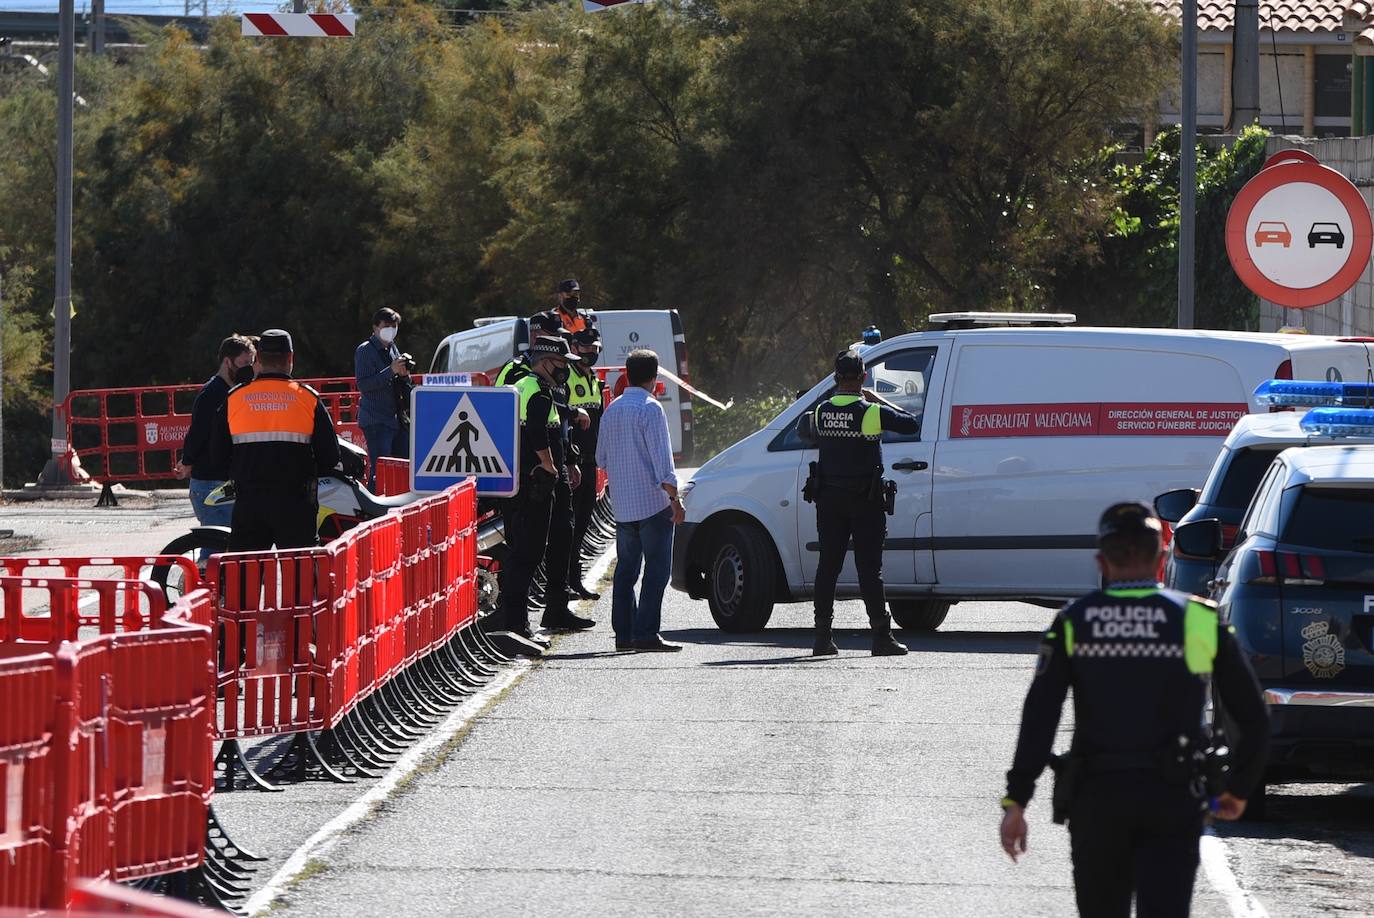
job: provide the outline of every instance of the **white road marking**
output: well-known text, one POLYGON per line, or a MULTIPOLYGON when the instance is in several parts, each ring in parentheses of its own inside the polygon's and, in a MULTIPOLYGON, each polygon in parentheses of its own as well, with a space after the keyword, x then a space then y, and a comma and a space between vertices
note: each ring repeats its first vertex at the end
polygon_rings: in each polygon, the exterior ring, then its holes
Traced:
POLYGON ((415 771, 430 753, 444 744, 484 711, 488 704, 529 669, 529 662, 521 660, 510 665, 480 692, 459 706, 441 726, 410 749, 396 763, 371 789, 323 826, 292 854, 266 885, 249 899, 245 909, 248 914, 257 915, 265 911, 304 869, 310 861, 324 855, 338 843, 349 829, 366 819, 380 803, 390 796, 401 782, 415 771))
MULTIPOLYGON (((251 897, 244 908, 249 915, 261 915, 283 893, 312 860, 323 857, 342 840, 348 830, 366 819, 377 805, 389 797, 400 783, 415 771, 430 753, 445 743, 483 713, 491 702, 529 670, 531 663, 525 660, 516 660, 479 693, 460 705, 441 726, 411 749, 367 792, 318 830, 294 852, 263 888, 251 897)), ((587 573, 593 583, 599 583, 615 556, 613 542, 587 573)))
POLYGON ((1224 898, 1232 918, 1269 918, 1267 910, 1249 893, 1243 889, 1229 866, 1224 841, 1216 835, 1214 828, 1208 827, 1200 840, 1200 856, 1205 875, 1213 889, 1224 898))

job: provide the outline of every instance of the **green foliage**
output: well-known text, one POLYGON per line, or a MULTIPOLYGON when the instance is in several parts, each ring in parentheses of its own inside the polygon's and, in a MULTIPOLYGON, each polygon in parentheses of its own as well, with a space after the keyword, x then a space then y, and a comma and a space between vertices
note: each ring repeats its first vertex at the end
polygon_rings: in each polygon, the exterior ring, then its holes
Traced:
MULTIPOLYGON (((672 0, 591 17, 567 0, 481 0, 510 14, 454 19, 443 5, 390 0, 361 5, 358 37, 345 42, 243 40, 233 19, 218 22, 204 50, 169 29, 119 63, 82 57, 77 89, 90 103, 76 113, 74 387, 178 382, 207 376, 223 335, 278 325, 294 332, 302 375, 345 375, 375 308, 391 304, 405 315, 401 343, 425 364, 439 337, 488 314, 526 314, 548 305, 555 280, 577 275, 589 306, 680 309, 697 378, 712 392, 786 390, 816 379, 836 349, 874 321, 890 335, 911 329, 935 308, 1056 305, 1050 286, 1120 240, 1152 239, 1151 194, 1103 177, 1110 128, 1152 107, 1169 78, 1174 46, 1167 21, 1137 0, 672 0)), ((45 334, 52 295, 54 87, 32 79, 0 85, 0 243, 6 272, 25 277, 14 335, 45 334)), ((714 420, 700 410, 706 439, 755 428, 772 403, 761 396, 714 420)), ((43 383, 39 365, 19 372, 43 383)))
POLYGON ((693 411, 695 462, 700 465, 724 449, 762 428, 793 403, 794 398, 789 394, 774 391, 762 390, 752 395, 736 400, 729 410, 723 411, 700 401, 695 401, 693 411))
MULTIPOLYGON (((1064 267, 1055 283, 1054 304, 1077 313, 1082 324, 1138 326, 1173 326, 1177 317, 1179 193, 1179 131, 1174 128, 1159 135, 1138 165, 1113 165, 1107 152, 1100 159, 1102 172, 1119 193, 1110 220, 1097 231, 1098 246, 1085 250, 1084 257, 1064 267)), ((1199 145, 1196 194, 1195 319, 1196 327, 1243 330, 1257 327, 1258 301, 1236 277, 1225 250, 1225 218, 1236 193, 1263 165, 1267 132, 1251 126, 1230 146, 1199 145)))

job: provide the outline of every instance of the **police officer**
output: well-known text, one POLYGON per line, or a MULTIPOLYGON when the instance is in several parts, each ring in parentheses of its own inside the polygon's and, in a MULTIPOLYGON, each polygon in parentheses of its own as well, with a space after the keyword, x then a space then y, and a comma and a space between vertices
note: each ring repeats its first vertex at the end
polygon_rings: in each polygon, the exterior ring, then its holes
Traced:
POLYGON ((529 624, 529 590, 536 568, 546 559, 546 596, 551 598, 543 620, 544 627, 567 629, 590 628, 595 622, 576 616, 567 610, 566 580, 567 562, 566 553, 571 531, 570 497, 564 424, 555 403, 554 388, 567 379, 568 365, 579 360, 561 337, 539 336, 528 350, 530 373, 513 384, 519 394, 521 428, 519 469, 520 491, 506 503, 503 514, 508 554, 500 575, 501 617, 509 630, 527 640, 536 640, 529 624), (569 522, 562 546, 554 544, 559 538, 551 529, 551 518, 560 505, 569 522), (554 598, 562 596, 561 611, 554 598), (561 558, 561 568, 554 564, 554 558, 561 558))
POLYGON ((883 432, 917 433, 920 420, 862 388, 866 368, 860 355, 852 350, 839 353, 834 362, 836 390, 833 396, 816 407, 804 436, 818 444, 819 456, 807 493, 816 505, 819 557, 815 579, 815 656, 836 655, 832 627, 835 587, 851 537, 860 586, 872 630, 872 654, 878 656, 907 654, 907 648, 892 638, 881 573, 883 545, 886 534, 885 487, 880 440, 883 432))
POLYGON ((560 282, 557 291, 557 304, 550 313, 560 320, 563 329, 572 333, 582 331, 590 327, 590 316, 580 309, 580 285, 576 279, 567 279, 560 282))
POLYGON ((317 478, 330 472, 340 460, 340 451, 333 423, 317 392, 292 378, 293 352, 291 335, 282 329, 268 329, 259 337, 255 379, 232 389, 216 418, 212 454, 226 462, 237 491, 228 550, 239 551, 309 547, 317 543, 317 478))
POLYGON ((1213 603, 1163 588, 1155 578, 1161 547, 1161 524, 1148 505, 1131 501, 1110 506, 1099 521, 1097 558, 1106 586, 1064 607, 1045 634, 1023 714, 1013 766, 1009 772, 1001 834, 1002 847, 1014 860, 1027 849, 1024 810, 1047 763, 1068 688, 1074 688, 1075 728, 1070 753, 1056 763, 1055 820, 1068 819, 1078 910, 1086 918, 1128 918, 1133 895, 1140 918, 1168 918, 1188 915, 1206 808, 1225 821, 1239 818, 1262 773, 1268 738, 1267 715, 1256 680, 1234 637, 1234 629, 1220 621, 1213 603), (1210 691, 1235 727, 1228 773, 1221 757, 1204 754, 1218 740, 1203 722, 1210 691))
MULTIPOLYGON (((530 373, 530 362, 528 349, 503 365, 493 381, 494 386, 514 385, 520 378, 530 373)), ((528 319, 529 334, 531 341, 546 335, 557 336, 562 328, 561 322, 549 313, 537 313, 528 319)))
POLYGON ((578 598, 596 600, 600 595, 587 589, 583 582, 582 549, 597 499, 597 484, 596 447, 603 404, 603 386, 594 368, 601 349, 600 334, 594 327, 572 334, 572 347, 582 360, 569 367, 569 408, 585 410, 589 421, 585 428, 575 422, 570 431, 572 443, 577 454, 580 482, 572 492, 573 526, 568 571, 569 594, 578 598))

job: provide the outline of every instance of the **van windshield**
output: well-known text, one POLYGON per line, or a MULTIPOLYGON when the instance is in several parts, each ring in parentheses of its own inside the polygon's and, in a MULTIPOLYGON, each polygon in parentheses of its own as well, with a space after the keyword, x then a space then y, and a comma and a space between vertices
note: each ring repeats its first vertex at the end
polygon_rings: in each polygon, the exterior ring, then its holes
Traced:
POLYGON ((1235 452, 1215 495, 1205 501, 1214 508, 1242 511, 1249 505, 1266 470, 1284 446, 1244 448, 1235 452))
POLYGON ((1306 547, 1344 551, 1374 552, 1374 487, 1333 488, 1308 486, 1303 488, 1283 530, 1282 541, 1306 547))

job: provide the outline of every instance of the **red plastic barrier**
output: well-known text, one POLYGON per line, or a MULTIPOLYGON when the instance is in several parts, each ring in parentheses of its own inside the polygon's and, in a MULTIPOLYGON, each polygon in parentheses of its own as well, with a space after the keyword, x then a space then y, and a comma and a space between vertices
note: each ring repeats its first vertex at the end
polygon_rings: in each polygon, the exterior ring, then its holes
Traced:
POLYGON ((386 458, 379 458, 376 463, 376 493, 385 496, 390 496, 404 494, 410 491, 410 463, 408 459, 386 458))
POLYGON ((67 918, 83 918, 83 916, 119 914, 128 915, 163 916, 167 918, 223 918, 224 912, 210 910, 173 898, 147 893, 106 881, 79 881, 70 894, 67 918))
MULTIPOLYGON (((96 629, 103 634, 120 630, 134 631, 155 627, 167 610, 165 595, 157 584, 144 580, 100 580, 57 577, 4 577, 0 578, 0 594, 3 598, 3 616, 0 620, 0 644, 21 642, 48 643, 77 640, 83 627, 96 629)), ((209 609, 200 614, 209 617, 209 609)))
POLYGON ((333 581, 324 549, 302 549, 213 555, 209 560, 207 579, 215 602, 222 652, 217 682, 223 698, 218 734, 223 739, 316 730, 324 726, 324 710, 314 700, 324 698, 324 672, 315 662, 316 629, 327 632, 333 581))
MULTIPOLYGON (((201 576, 194 562, 181 556, 125 556, 111 557, 70 556, 66 557, 0 557, 0 571, 11 577, 53 577, 98 579, 109 577, 130 581, 139 580, 157 566, 180 568, 183 578, 183 593, 190 593, 201 586, 201 576), (112 567, 118 573, 108 574, 112 567)), ((124 593, 126 607, 120 610, 120 614, 127 618, 141 613, 127 605, 138 597, 133 593, 124 593)), ((5 611, 6 617, 18 617, 20 613, 7 607, 5 611)), ((18 593, 6 596, 6 603, 19 601, 18 593)), ((206 619, 197 623, 212 625, 208 612, 206 619)))
MULTIPOLYGON (((114 592, 98 593, 112 614, 98 616, 110 631, 78 642, 9 642, 0 650, 0 784, 0 906, 64 908, 78 878, 130 880, 197 866, 202 858, 209 799, 212 792, 211 729, 215 701, 210 629, 192 622, 210 615, 210 595, 203 590, 187 595, 144 630, 124 631, 112 613, 114 592)), ((85 581, 47 580, 53 594, 83 588, 85 581)), ((21 588, 27 578, 0 577, 0 590, 21 588)), ((68 629, 59 613, 49 629, 49 638, 68 629)), ((149 596, 162 596, 155 584, 144 582, 149 596)))

